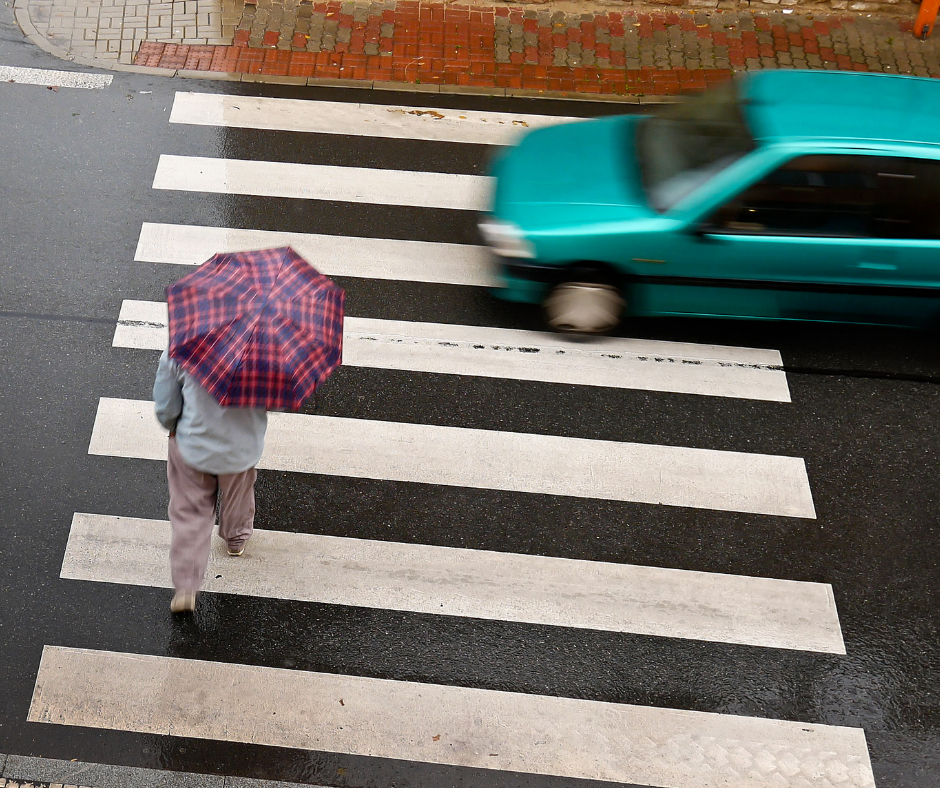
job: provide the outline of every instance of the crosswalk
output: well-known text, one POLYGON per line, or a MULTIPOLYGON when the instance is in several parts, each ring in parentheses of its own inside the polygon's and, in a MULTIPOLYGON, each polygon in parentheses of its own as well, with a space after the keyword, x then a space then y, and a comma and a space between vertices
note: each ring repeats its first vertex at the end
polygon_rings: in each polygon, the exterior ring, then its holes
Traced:
MULTIPOLYGON (((780 355, 775 351, 660 341, 640 341, 622 338, 593 338, 589 343, 575 344, 560 337, 535 331, 501 329, 492 327, 423 323, 351 317, 345 319, 343 365, 526 380, 554 383, 682 393, 781 402, 791 401, 780 355)), ((168 345, 168 316, 165 302, 123 301, 112 346, 162 351, 168 345)))
MULTIPOLYGON (((46 643, 27 718, 32 722, 257 745, 569 779, 677 788, 875 788, 864 730, 845 726, 661 706, 645 706, 482 687, 416 682, 407 676, 380 678, 258 664, 237 653, 221 662, 165 653, 130 653, 46 643)), ((679 640, 840 659, 846 652, 833 586, 823 583, 485 549, 317 533, 296 523, 257 530, 243 559, 232 560, 215 544, 204 592, 209 595, 396 611, 407 614, 679 640)), ((432 491, 451 488, 482 496, 493 492, 528 499, 637 505, 662 514, 731 512, 800 526, 816 518, 810 475, 802 457, 664 443, 619 441, 540 430, 479 429, 452 413, 445 424, 304 413, 272 413, 260 469, 312 479, 362 479, 432 491)), ((780 355, 775 350, 622 338, 579 341, 530 329, 391 319, 350 314, 344 326, 344 366, 376 372, 564 386, 581 391, 614 391, 713 399, 737 406, 793 407, 780 355)), ((485 250, 464 244, 143 221, 132 265, 196 266, 215 253, 290 244, 327 275, 363 280, 485 288, 494 282, 485 250)), ((152 187, 170 194, 184 192, 472 211, 486 210, 491 184, 484 176, 161 153, 152 187)), ((572 118, 179 92, 168 120, 182 133, 191 126, 412 141, 416 147, 440 142, 490 146, 510 143, 522 131, 572 118)), ((168 589, 169 523, 128 512, 108 513, 75 512, 60 573, 71 582, 168 589)), ((101 392, 89 440, 89 455, 123 461, 166 462, 166 441, 146 392, 101 392)), ((165 302, 125 299, 116 318, 112 347, 152 362, 168 342, 165 302)), ((356 385, 343 377, 330 385, 356 385)))
POLYGON ((48 647, 44 651, 30 720, 162 734, 169 731, 180 736, 352 753, 365 756, 644 785, 751 786, 786 784, 777 777, 785 775, 791 785, 871 785, 864 734, 858 729, 532 695, 271 668, 142 655, 48 647))
MULTIPOLYGON (((257 467, 272 470, 575 497, 813 518, 815 514, 804 463, 798 458, 532 434, 274 412, 269 416, 264 452, 257 467)), ((101 398, 89 447, 90 454, 166 461, 166 433, 154 422, 152 401, 101 398)))
MULTIPOLYGON (((823 584, 516 554, 257 529, 252 537, 254 550, 238 563, 225 559, 220 542, 211 560, 206 591, 214 592, 529 623, 838 654, 846 653, 831 588, 823 584), (405 566, 412 568, 405 577, 400 570, 405 566)), ((75 513, 61 571, 62 578, 172 588, 164 558, 168 547, 169 522, 75 513)))
POLYGON ((150 223, 145 222, 140 231, 135 257, 139 262, 184 265, 198 265, 218 253, 291 246, 321 272, 333 277, 350 277, 483 287, 495 285, 495 279, 484 248, 458 244, 243 229, 150 223))
POLYGON ((265 130, 331 134, 476 144, 499 145, 511 144, 526 130, 562 122, 574 122, 577 118, 511 113, 417 107, 389 106, 322 101, 312 102, 301 100, 179 92, 176 97, 169 120, 173 123, 265 130))
POLYGON ((160 157, 153 183, 154 189, 160 189, 281 198, 325 200, 359 203, 475 211, 484 211, 488 208, 491 185, 486 176, 276 162, 165 155, 160 157))

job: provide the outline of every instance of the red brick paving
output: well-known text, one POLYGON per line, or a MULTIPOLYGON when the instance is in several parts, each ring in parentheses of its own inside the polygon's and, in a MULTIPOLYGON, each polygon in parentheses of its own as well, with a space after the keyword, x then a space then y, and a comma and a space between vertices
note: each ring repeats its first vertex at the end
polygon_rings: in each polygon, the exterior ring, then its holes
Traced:
MULTIPOLYGON (((775 14, 747 16, 742 24, 715 24, 715 17, 699 13, 614 11, 579 15, 561 24, 556 16, 532 18, 520 8, 448 5, 400 0, 393 9, 355 19, 340 2, 310 3, 311 13, 331 21, 342 35, 326 44, 300 29, 282 42, 279 31, 264 31, 260 47, 248 47, 249 29, 238 29, 232 46, 188 46, 147 42, 140 45, 135 62, 139 66, 277 76, 335 78, 599 94, 666 95, 700 89, 729 78, 733 70, 780 65, 869 71, 872 59, 832 41, 845 29, 855 27, 855 17, 787 18, 775 14), (654 67, 648 55, 642 63, 639 47, 646 38, 658 42, 676 26, 686 42, 695 42, 706 55, 690 60, 691 68, 664 68, 661 54, 654 67)), ((899 31, 911 27, 902 21, 899 31)))

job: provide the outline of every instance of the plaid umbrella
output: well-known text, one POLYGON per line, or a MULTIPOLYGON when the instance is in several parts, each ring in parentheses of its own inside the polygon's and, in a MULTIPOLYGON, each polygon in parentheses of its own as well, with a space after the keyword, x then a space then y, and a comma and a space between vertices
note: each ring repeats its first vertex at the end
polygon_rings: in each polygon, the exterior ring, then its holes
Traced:
POLYGON ((170 339, 169 354, 224 406, 296 411, 323 381, 341 364, 344 291, 318 272, 289 246, 261 251, 216 255, 195 271, 167 288, 170 339))

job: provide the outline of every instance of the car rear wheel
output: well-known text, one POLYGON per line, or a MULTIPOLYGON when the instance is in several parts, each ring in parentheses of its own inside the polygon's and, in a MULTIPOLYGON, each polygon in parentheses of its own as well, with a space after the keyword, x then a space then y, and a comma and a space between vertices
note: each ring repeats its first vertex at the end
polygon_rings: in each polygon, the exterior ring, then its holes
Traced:
POLYGON ((547 321, 555 331, 571 333, 598 334, 605 333, 615 328, 620 323, 626 304, 625 300, 616 287, 596 282, 565 282, 556 286, 550 291, 543 304, 547 321))

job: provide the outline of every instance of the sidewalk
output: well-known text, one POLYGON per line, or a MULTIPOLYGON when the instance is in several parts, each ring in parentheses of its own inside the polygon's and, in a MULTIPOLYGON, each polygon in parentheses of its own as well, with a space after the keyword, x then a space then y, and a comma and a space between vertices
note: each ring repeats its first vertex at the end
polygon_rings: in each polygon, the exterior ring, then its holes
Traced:
POLYGON ((635 97, 663 96, 702 88, 742 70, 789 67, 888 72, 940 77, 940 33, 923 43, 912 36, 912 18, 788 13, 786 9, 751 11, 701 11, 630 7, 615 11, 609 6, 539 5, 464 5, 408 0, 314 2, 301 0, 16 0, 17 19, 33 41, 62 57, 85 64, 119 69, 126 66, 157 68, 159 74, 315 84, 329 83, 504 94, 539 92, 586 96, 635 97))
POLYGON ((84 762, 75 760, 70 761, 15 755, 0 754, 0 788, 82 788, 89 785, 98 788, 325 788, 320 786, 210 774, 202 774, 176 771, 84 762))

